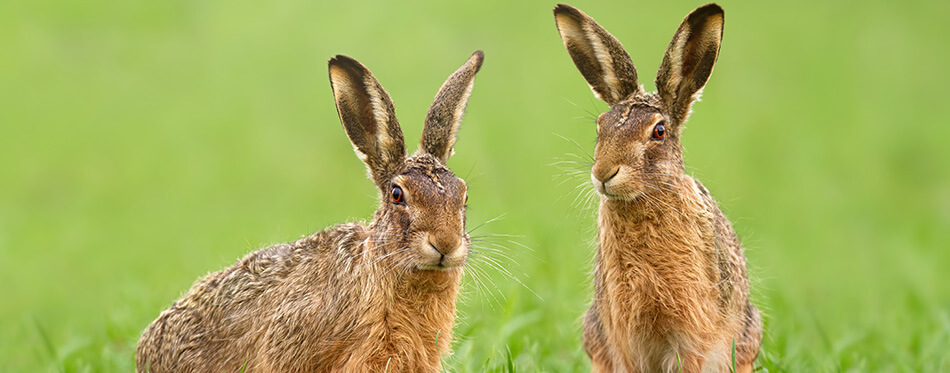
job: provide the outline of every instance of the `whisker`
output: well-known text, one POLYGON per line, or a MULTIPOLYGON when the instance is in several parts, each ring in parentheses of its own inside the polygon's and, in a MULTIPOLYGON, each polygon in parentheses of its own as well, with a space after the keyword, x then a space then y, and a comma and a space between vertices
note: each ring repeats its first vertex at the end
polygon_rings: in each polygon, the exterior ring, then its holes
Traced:
MULTIPOLYGON (((503 304, 499 301, 497 296, 499 296, 505 301, 507 301, 507 298, 490 276, 483 272, 478 272, 480 270, 477 265, 479 260, 475 260, 472 264, 477 264, 470 267, 474 274, 479 273, 483 279, 480 283, 484 288, 485 292, 490 295, 491 300, 501 308, 503 304), (488 288, 487 284, 491 284, 492 288, 488 288)), ((489 303, 493 310, 494 310, 494 304, 489 303)), ((477 254, 474 258, 478 258, 477 254)))
POLYGON ((587 119, 592 121, 596 121, 597 114, 594 113, 589 110, 582 107, 578 105, 572 101, 566 98, 562 98, 577 108, 585 112, 588 116, 586 117, 580 117, 577 119, 587 119))
MULTIPOLYGON (((509 261, 514 261, 512 257, 508 256, 505 252, 499 249, 486 247, 478 246, 477 249, 489 251, 494 255, 496 255, 500 256, 509 261)), ((472 253, 483 255, 486 255, 481 252, 477 251, 472 251, 472 253)))
POLYGON ((470 234, 480 228, 488 224, 493 222, 504 218, 507 214, 508 213, 504 213, 494 218, 488 220, 478 225, 467 232, 468 233, 470 234))
POLYGON ((555 133, 551 133, 561 138, 564 140, 569 142, 573 144, 586 155, 588 159, 593 160, 594 160, 594 157, 581 146, 578 142, 574 140, 559 134, 555 133))
MULTIPOLYGON (((483 258, 485 258, 485 263, 487 264, 499 272, 507 276, 519 284, 534 295, 540 300, 543 301, 543 298, 539 295, 532 289, 506 269, 502 265, 498 260, 489 256, 482 255, 483 258)), ((523 275, 527 276, 526 274, 523 275)))
POLYGON ((463 180, 468 180, 471 175, 471 174, 474 170, 476 166, 478 161, 476 160, 473 164, 469 171, 467 172, 465 177, 463 177, 463 180))
POLYGON ((407 252, 413 249, 409 247, 404 249, 403 249, 392 252, 388 254, 386 254, 374 260, 373 264, 375 264, 381 261, 390 256, 399 254, 407 252))
POLYGON ((577 208, 581 206, 581 201, 583 201, 582 196, 584 195, 585 191, 594 189, 588 189, 588 186, 590 186, 589 182, 585 182, 585 183, 577 185, 572 192, 577 194, 572 202, 572 207, 577 208))
POLYGON ((522 235, 505 234, 493 233, 488 233, 490 234, 486 234, 475 236, 481 238, 485 237, 508 237, 523 238, 526 236, 522 235))

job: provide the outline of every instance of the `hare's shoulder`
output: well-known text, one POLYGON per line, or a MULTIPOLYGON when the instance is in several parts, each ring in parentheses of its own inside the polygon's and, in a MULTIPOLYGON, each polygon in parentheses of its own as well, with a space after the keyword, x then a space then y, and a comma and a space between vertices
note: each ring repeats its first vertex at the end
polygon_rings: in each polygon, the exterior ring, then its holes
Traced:
POLYGON ((714 206, 716 206, 716 203, 710 192, 704 185, 700 180, 693 176, 689 176, 693 183, 695 188, 695 191, 699 196, 702 200, 708 204, 710 203, 714 206))
MULTIPOLYGON (((323 267, 334 261, 339 256, 353 256, 358 254, 360 249, 358 243, 368 238, 368 227, 358 223, 346 223, 319 231, 290 243, 283 243, 259 250, 247 255, 235 265, 241 271, 260 281, 272 280, 277 281, 287 278, 300 266, 314 266, 323 267)), ((313 270, 308 267, 307 272, 313 270)))
POLYGON ((719 275, 720 296, 722 304, 744 305, 747 300, 747 294, 748 282, 745 256, 741 241, 731 222, 708 191, 699 180, 693 178, 696 188, 711 219, 710 221, 713 231, 715 252, 719 275))
POLYGON ((717 242, 717 246, 736 247, 740 246, 739 240, 730 221, 708 189, 695 177, 690 177, 694 184, 694 192, 698 197, 712 221, 711 221, 717 240, 722 242, 717 242))

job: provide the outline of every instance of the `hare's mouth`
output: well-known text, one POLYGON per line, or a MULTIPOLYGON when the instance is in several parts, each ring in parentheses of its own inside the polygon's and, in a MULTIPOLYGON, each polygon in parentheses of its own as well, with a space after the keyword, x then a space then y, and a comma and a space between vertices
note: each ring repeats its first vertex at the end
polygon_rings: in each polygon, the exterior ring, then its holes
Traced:
POLYGON ((628 202, 637 200, 645 194, 642 190, 628 187, 620 188, 605 188, 599 187, 598 192, 609 201, 617 201, 628 202))
POLYGON ((630 183, 622 183, 611 180, 605 183, 595 181, 593 184, 598 193, 609 200, 618 201, 631 201, 636 199, 643 195, 643 191, 630 183))
POLYGON ((438 265, 432 266, 434 265, 419 264, 416 268, 422 271, 446 271, 458 267, 456 266, 451 267, 442 265, 438 265))
POLYGON ((602 193, 603 196, 612 201, 620 201, 627 202, 636 200, 642 196, 642 193, 638 192, 633 192, 635 193, 617 194, 602 193))
POLYGON ((425 271, 445 271, 460 267, 465 263, 468 255, 468 246, 464 244, 446 253, 440 251, 430 244, 427 243, 422 245, 418 250, 420 254, 419 259, 416 264, 417 269, 425 271))

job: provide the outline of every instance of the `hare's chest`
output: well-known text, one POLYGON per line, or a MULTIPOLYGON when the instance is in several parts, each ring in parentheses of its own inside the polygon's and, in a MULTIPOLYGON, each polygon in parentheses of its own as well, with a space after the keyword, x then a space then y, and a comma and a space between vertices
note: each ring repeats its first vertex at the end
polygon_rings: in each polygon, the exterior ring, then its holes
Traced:
POLYGON ((616 332, 615 338, 622 344, 626 344, 640 356, 652 356, 666 350, 663 346, 690 344, 691 339, 713 332, 716 324, 718 290, 714 276, 709 270, 712 258, 706 252, 712 249, 688 240, 674 238, 657 241, 645 239, 616 242, 604 252, 604 287, 613 325, 608 329, 616 332))

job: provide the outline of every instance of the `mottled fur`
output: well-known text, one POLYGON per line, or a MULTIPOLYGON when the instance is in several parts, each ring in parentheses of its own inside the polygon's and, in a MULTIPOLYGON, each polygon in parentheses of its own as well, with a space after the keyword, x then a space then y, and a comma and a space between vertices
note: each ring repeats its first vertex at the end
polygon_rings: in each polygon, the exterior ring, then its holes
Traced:
POLYGON ((365 161, 382 194, 382 202, 370 224, 351 223, 335 226, 288 244, 279 244, 247 255, 235 265, 198 281, 183 298, 166 310, 144 331, 136 353, 138 372, 300 372, 331 371, 364 372, 438 372, 441 358, 449 353, 459 284, 470 241, 464 228, 467 187, 445 165, 468 95, 444 94, 445 90, 469 92, 484 55, 478 50, 443 86, 432 107, 452 108, 447 112, 436 108, 437 120, 427 120, 422 136, 443 145, 423 148, 417 154, 406 157, 401 129, 395 119, 391 100, 368 70, 353 59, 340 55, 329 62, 331 81, 341 120, 360 157, 365 161), (401 201, 395 201, 391 191, 398 186, 403 192, 401 201))
POLYGON ((598 224, 598 251, 595 258, 593 303, 584 317, 584 346, 592 360, 594 372, 672 372, 729 371, 734 340, 738 372, 750 372, 760 347, 762 328, 759 314, 749 299, 749 284, 743 250, 733 228, 705 187, 685 172, 680 136, 691 106, 708 79, 719 51, 724 17, 722 9, 713 3, 699 8, 686 18, 672 39, 657 76, 658 93, 646 93, 638 83, 635 69, 622 45, 591 18, 575 8, 561 4, 554 9, 556 23, 569 54, 597 96, 612 106, 597 118, 597 143, 590 177, 601 196, 598 224))

